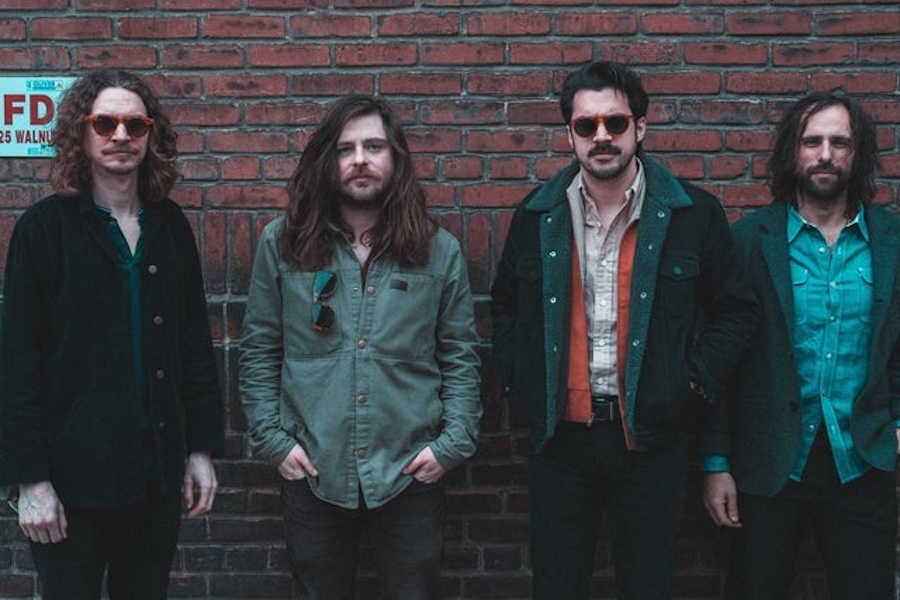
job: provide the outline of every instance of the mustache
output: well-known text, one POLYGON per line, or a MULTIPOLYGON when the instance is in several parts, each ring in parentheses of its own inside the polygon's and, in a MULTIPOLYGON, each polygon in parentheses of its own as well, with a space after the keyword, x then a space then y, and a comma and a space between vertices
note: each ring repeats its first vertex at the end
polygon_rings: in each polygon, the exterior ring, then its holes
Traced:
POLYGON ((598 154, 621 154, 621 150, 614 146, 606 144, 607 145, 602 145, 594 146, 588 153, 589 158, 598 154))

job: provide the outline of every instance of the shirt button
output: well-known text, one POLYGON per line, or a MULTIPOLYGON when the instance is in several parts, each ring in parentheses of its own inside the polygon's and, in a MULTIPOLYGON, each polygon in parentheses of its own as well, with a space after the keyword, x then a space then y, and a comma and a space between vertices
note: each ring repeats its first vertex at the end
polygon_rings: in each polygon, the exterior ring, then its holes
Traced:
POLYGON ((607 345, 607 341, 605 340, 600 340, 599 342, 599 346, 604 347, 607 345))
POLYGON ((363 394, 359 395, 357 400, 359 404, 365 404, 367 401, 367 396, 363 394))
POLYGON ((156 379, 161 380, 165 378, 166 374, 164 370, 162 369, 158 369, 155 373, 155 375, 156 379))
POLYGON ((818 251, 820 254, 824 254, 826 252, 826 248, 824 247, 820 247, 819 246, 818 251))
POLYGON ((362 349, 366 347, 367 345, 367 341, 364 339, 360 339, 357 343, 358 347, 362 349))
POLYGON ((147 267, 148 272, 151 274, 156 274, 158 270, 158 267, 154 264, 152 264, 147 267))
POLYGON ((375 293, 376 289, 374 286, 368 286, 366 289, 366 293, 370 294, 368 295, 372 295, 375 293))
POLYGON ((367 450, 363 448, 357 450, 357 456, 360 458, 365 458, 367 454, 367 450))
POLYGON ((163 317, 157 315, 153 317, 153 323, 156 325, 160 325, 164 322, 163 317))

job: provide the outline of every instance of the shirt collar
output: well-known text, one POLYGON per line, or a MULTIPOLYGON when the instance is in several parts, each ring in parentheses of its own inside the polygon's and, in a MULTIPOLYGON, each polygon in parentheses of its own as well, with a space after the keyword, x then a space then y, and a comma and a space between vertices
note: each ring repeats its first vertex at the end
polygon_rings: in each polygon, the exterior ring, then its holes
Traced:
MULTIPOLYGON (((799 212, 793 204, 789 204, 787 214, 787 235, 788 243, 792 243, 805 225, 811 225, 799 212)), ((864 215, 864 204, 859 201, 856 215, 847 223, 846 227, 856 226, 861 236, 867 243, 870 241, 868 227, 864 215)))

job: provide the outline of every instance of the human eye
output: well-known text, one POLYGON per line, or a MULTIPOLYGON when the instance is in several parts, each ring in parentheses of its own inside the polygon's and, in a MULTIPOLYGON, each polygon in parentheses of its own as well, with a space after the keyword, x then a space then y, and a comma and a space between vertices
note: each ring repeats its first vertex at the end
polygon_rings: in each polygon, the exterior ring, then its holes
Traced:
POLYGON ((341 146, 337 146, 336 151, 337 155, 340 157, 349 155, 352 151, 352 146, 343 145, 341 146))
POLYGON ((371 141, 366 146, 368 151, 372 153, 379 153, 383 151, 386 146, 384 142, 376 141, 371 141))
POLYGON ((852 146, 852 140, 848 138, 836 138, 831 141, 832 146, 837 149, 842 150, 849 150, 852 146))

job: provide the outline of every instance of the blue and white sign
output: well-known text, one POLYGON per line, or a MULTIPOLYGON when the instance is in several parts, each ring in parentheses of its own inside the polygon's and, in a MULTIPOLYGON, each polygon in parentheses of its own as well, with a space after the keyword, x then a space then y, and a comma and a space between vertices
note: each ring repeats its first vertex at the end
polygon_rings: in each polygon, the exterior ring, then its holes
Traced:
POLYGON ((52 132, 55 122, 58 105, 65 91, 76 79, 71 77, 0 77, 0 157, 49 157, 55 155, 55 149, 52 143, 52 132))

